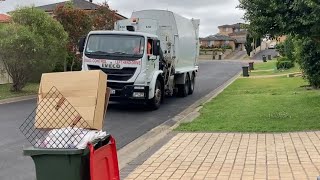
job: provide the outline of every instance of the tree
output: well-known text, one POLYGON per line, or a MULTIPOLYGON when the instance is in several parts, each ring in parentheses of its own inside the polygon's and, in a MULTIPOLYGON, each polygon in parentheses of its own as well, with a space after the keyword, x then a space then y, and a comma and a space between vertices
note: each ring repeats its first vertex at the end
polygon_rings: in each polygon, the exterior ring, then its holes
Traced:
POLYGON ((253 49, 252 45, 253 41, 253 39, 250 35, 249 32, 246 37, 246 39, 245 48, 248 56, 250 56, 250 52, 251 53, 253 49))
POLYGON ((37 82, 40 78, 42 73, 52 71, 56 63, 65 59, 66 55, 66 49, 65 51, 67 35, 61 24, 48 15, 44 11, 31 7, 26 7, 24 8, 18 9, 12 13, 12 21, 1 30, 0 41, 1 39, 1 48, 0 55, 7 69, 9 74, 13 80, 13 85, 12 89, 15 91, 20 91, 24 86, 26 82, 32 80, 37 82), (13 68, 12 63, 17 67, 13 68), (26 40, 30 40, 29 45, 26 40), (18 46, 20 42, 22 47, 18 46), (24 62, 19 63, 22 59, 24 62), (26 35, 22 34, 26 32, 26 35))
POLYGON ((293 62, 295 61, 294 50, 294 39, 293 37, 289 35, 285 41, 284 42, 284 54, 289 60, 293 62))
POLYGON ((30 73, 41 61, 41 52, 43 52, 45 48, 43 39, 35 33, 31 31, 28 27, 16 24, 11 24, 1 29, 0 30, 0 49, 1 59, 4 63, 5 67, 13 82, 11 90, 14 91, 20 91, 26 84, 30 77, 30 73))
POLYGON ((253 46, 252 48, 253 43, 253 39, 254 39, 250 34, 249 32, 246 37, 246 44, 245 42, 244 46, 246 49, 248 56, 250 56, 250 54, 253 50, 253 46))
POLYGON ((65 62, 64 65, 64 71, 68 70, 72 71, 75 64, 79 64, 80 63, 80 59, 76 56, 77 49, 77 45, 80 38, 86 35, 92 28, 92 21, 88 13, 87 13, 83 10, 79 9, 75 9, 72 4, 73 3, 70 3, 64 6, 58 6, 55 10, 55 17, 62 25, 69 36, 67 48, 68 50, 68 55, 69 63, 65 62))
POLYGON ((293 62, 294 62, 296 58, 294 54, 295 48, 294 41, 295 41, 294 37, 293 37, 289 35, 284 42, 280 43, 276 46, 276 50, 278 51, 281 56, 286 57, 287 57, 287 59, 293 62))
POLYGON ((267 1, 263 0, 240 0, 239 8, 245 10, 244 19, 250 22, 250 29, 257 33, 264 34, 270 34, 274 36, 292 34, 301 36, 306 37, 310 36, 315 39, 320 40, 320 19, 318 18, 320 14, 320 2, 313 0, 288 0, 284 1, 272 0, 267 1))
POLYGON ((100 5, 100 6, 97 10, 93 12, 92 17, 93 15, 93 25, 94 29, 99 30, 110 30, 114 29, 114 24, 116 21, 116 11, 110 9, 107 3, 105 1, 104 3, 100 5))
POLYGON ((110 9, 107 3, 102 3, 97 10, 91 12, 79 9, 74 8, 72 2, 71 2, 63 6, 58 6, 55 10, 56 19, 62 24, 65 30, 69 34, 68 49, 68 55, 67 62, 65 65, 64 70, 81 70, 81 60, 79 56, 77 56, 77 48, 78 42, 81 37, 85 36, 92 30, 109 30, 113 29, 116 20, 115 13, 117 12, 110 9))
POLYGON ((46 48, 41 52, 41 56, 38 56, 42 59, 34 71, 31 78, 35 81, 39 81, 42 73, 47 72, 51 72, 54 68, 56 64, 65 61, 67 53, 65 49, 67 40, 67 34, 64 30, 61 24, 55 20, 49 15, 43 11, 33 7, 22 8, 17 10, 12 14, 12 18, 13 22, 21 25, 26 26, 32 31, 42 38, 46 44, 46 48))
MULTIPOLYGON (((317 73, 316 70, 309 71, 308 68, 314 67, 320 63, 320 59, 305 53, 312 53, 304 48, 310 48, 314 51, 320 42, 320 2, 313 0, 285 0, 287 1, 271 0, 267 1, 263 0, 240 0, 239 8, 245 10, 244 20, 250 22, 249 29, 251 31, 260 34, 269 34, 274 37, 285 35, 291 35, 299 39, 308 39, 309 44, 303 43, 301 45, 306 47, 301 47, 300 55, 301 61, 305 60, 308 62, 302 62, 302 64, 306 63, 306 66, 301 66, 302 70, 306 73, 305 77, 307 78, 312 86, 317 87, 317 83, 310 78, 314 77, 320 73, 320 68, 317 73), (314 60, 310 60, 310 58, 315 58, 314 60), (310 41, 313 41, 312 46, 310 41)), ((291 48, 289 43, 287 47, 291 48)))
POLYGON ((303 70, 303 74, 304 76, 314 88, 320 88, 320 70, 319 72, 320 66, 320 48, 319 43, 317 43, 313 40, 310 38, 306 38, 302 41, 300 56, 298 63, 299 63, 302 70, 303 70))

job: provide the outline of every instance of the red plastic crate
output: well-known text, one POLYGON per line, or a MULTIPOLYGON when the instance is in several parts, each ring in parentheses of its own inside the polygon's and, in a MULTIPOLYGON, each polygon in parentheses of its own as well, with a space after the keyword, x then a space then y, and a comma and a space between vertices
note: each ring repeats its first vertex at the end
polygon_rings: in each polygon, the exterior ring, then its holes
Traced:
POLYGON ((120 180, 120 177, 118 163, 116 145, 115 139, 111 136, 110 139, 109 143, 95 150, 93 145, 91 144, 88 145, 90 150, 90 174, 91 180, 120 180))

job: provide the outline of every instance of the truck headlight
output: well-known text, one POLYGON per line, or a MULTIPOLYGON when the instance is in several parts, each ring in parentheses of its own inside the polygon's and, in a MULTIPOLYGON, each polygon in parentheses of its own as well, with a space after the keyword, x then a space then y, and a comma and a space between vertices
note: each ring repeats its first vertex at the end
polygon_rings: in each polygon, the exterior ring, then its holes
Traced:
POLYGON ((136 98, 144 98, 145 94, 144 92, 133 92, 133 97, 136 98))
POLYGON ((134 89, 140 90, 144 90, 146 88, 143 86, 135 86, 134 89))

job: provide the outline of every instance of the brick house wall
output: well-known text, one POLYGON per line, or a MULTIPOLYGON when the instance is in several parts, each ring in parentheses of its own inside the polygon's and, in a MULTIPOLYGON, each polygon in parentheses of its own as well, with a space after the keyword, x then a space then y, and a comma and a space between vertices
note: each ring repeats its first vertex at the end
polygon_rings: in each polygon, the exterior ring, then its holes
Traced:
POLYGON ((233 33, 233 28, 227 27, 219 27, 219 34, 226 35, 227 36, 231 33, 233 33))

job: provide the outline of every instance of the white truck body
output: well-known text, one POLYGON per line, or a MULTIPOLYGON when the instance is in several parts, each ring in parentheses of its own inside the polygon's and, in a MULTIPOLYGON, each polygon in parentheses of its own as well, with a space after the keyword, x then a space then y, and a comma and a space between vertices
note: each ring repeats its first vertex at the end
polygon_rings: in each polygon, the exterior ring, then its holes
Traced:
POLYGON ((171 58, 175 56, 175 68, 176 72, 184 72, 197 69, 197 61, 199 54, 199 28, 200 20, 192 20, 188 19, 169 11, 155 10, 142 10, 144 11, 133 12, 131 19, 119 21, 115 24, 115 30, 123 31, 127 31, 126 26, 132 24, 132 19, 136 18, 138 22, 135 26, 137 32, 143 32, 157 35, 161 42, 161 46, 162 50, 166 56, 171 58), (141 21, 142 23, 138 23, 141 21))
POLYGON ((198 70, 197 61, 199 54, 199 20, 188 19, 169 11, 157 10, 145 10, 132 13, 131 19, 116 21, 114 31, 93 31, 89 33, 86 39, 83 43, 83 61, 82 70, 94 70, 99 69, 108 74, 108 87, 112 88, 111 101, 120 99, 131 100, 144 100, 144 102, 152 102, 157 104, 155 110, 159 105, 159 96, 161 96, 160 100, 162 101, 165 94, 172 96, 177 89, 183 97, 193 93, 195 76, 198 70), (139 54, 128 53, 123 46, 131 47, 130 43, 138 45, 139 54), (148 43, 152 44, 152 54, 148 54, 148 43), (158 46, 160 49, 160 54, 157 53, 158 46))

